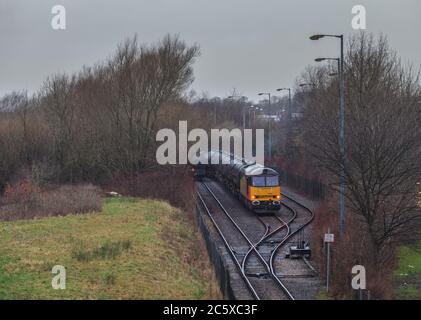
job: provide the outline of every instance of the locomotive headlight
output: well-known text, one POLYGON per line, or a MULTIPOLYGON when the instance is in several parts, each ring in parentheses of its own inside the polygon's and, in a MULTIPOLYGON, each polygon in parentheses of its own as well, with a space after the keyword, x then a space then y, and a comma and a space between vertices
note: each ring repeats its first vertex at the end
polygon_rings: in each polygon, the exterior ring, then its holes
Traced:
POLYGON ((280 195, 278 195, 277 194, 276 199, 280 199, 280 195))
POLYGON ((253 200, 257 198, 256 197, 255 195, 251 195, 251 199, 253 200))

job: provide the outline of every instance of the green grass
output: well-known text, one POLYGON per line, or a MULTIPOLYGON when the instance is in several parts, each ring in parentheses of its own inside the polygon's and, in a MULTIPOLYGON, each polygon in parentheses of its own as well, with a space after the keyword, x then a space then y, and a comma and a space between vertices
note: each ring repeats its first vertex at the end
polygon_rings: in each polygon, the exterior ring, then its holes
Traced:
POLYGON ((131 240, 125 240, 123 241, 118 241, 114 242, 108 241, 93 250, 75 249, 72 253, 73 258, 79 261, 90 261, 96 259, 113 259, 124 252, 131 248, 131 240))
POLYGON ((398 298, 403 299, 421 299, 421 247, 419 244, 418 246, 408 247, 404 247, 400 248, 398 256, 399 260, 398 268, 395 272, 395 277, 397 285, 397 292, 398 298))
POLYGON ((0 299, 198 299, 209 298, 209 278, 192 262, 202 253, 193 247, 198 243, 190 221, 178 210, 163 202, 125 198, 104 200, 103 212, 84 215, 77 215, 11 222, 0 222, 0 299), (54 265, 62 265, 66 267, 67 278, 65 290, 54 290, 51 285, 53 275, 51 271, 54 265))
POLYGON ((323 287, 317 294, 316 296, 316 300, 330 300, 332 299, 326 291, 326 288, 323 287))

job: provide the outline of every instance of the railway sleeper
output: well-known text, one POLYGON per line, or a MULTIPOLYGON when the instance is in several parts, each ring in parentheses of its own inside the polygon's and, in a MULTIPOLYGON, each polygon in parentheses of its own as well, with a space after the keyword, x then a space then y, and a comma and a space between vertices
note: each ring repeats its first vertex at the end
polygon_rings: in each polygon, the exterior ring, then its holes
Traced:
POLYGON ((278 244, 282 242, 284 240, 280 239, 278 240, 265 240, 261 243, 266 244, 278 244))
POLYGON ((284 278, 282 279, 289 278, 313 278, 316 276, 313 274, 297 274, 293 275, 295 274, 289 275, 281 274, 277 274, 278 279, 279 278, 284 278))
POLYGON ((270 278, 270 274, 266 272, 267 273, 246 273, 246 276, 250 277, 261 278, 266 279, 270 278))
POLYGON ((245 256, 249 250, 249 248, 247 247, 242 248, 234 247, 230 246, 231 251, 237 255, 241 256, 245 256))

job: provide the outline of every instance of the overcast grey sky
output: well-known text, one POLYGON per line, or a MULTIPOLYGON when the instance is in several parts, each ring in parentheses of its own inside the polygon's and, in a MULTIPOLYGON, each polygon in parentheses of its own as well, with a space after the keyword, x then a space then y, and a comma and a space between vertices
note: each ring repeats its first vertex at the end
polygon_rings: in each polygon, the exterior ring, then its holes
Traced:
POLYGON ((367 8, 367 32, 387 34, 392 47, 397 50, 404 61, 413 63, 417 66, 421 64, 421 44, 419 32, 421 28, 421 1, 417 0, 215 0, 38 0, 0 0, 0 95, 15 89, 27 89, 31 91, 37 90, 48 75, 59 72, 72 72, 80 70, 83 65, 91 65, 110 56, 121 41, 137 33, 141 42, 154 42, 166 33, 177 33, 190 44, 196 43, 200 45, 202 54, 195 65, 195 81, 192 87, 198 92, 205 91, 212 95, 227 96, 233 88, 255 100, 257 91, 273 91, 278 87, 292 86, 296 78, 315 57, 324 55, 333 56, 338 53, 338 44, 333 38, 314 42, 307 39, 312 33, 343 33, 349 35, 355 32, 351 27, 351 10, 354 5, 361 4, 367 8), (67 29, 58 31, 51 28, 51 8, 57 4, 65 5, 67 13, 67 29))

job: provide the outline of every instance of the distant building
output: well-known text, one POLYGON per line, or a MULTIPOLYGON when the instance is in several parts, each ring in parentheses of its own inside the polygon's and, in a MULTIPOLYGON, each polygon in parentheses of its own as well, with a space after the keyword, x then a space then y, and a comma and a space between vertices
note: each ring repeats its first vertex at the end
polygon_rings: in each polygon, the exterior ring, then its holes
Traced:
POLYGON ((256 119, 259 120, 264 120, 268 121, 269 119, 273 121, 278 122, 282 119, 281 118, 279 115, 268 115, 264 114, 262 115, 256 115, 256 119))

